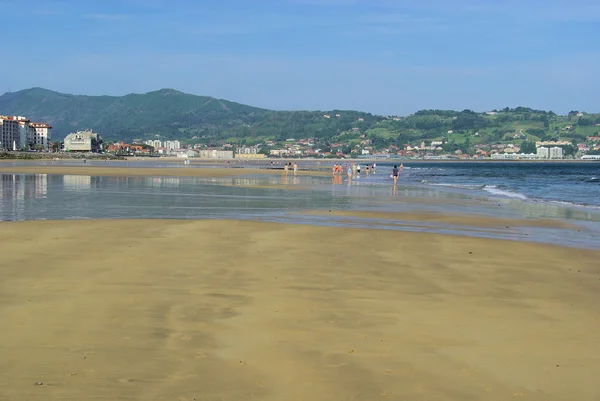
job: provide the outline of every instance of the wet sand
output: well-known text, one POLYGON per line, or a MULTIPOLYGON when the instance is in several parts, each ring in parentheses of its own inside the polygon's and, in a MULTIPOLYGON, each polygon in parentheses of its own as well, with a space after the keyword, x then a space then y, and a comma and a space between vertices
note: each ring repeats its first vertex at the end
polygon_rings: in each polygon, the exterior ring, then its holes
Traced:
MULTIPOLYGON (((557 219, 516 219, 498 218, 457 213, 452 214, 421 211, 407 212, 388 212, 366 211, 334 211, 312 211, 304 214, 322 216, 328 216, 351 217, 392 221, 418 221, 440 223, 471 227, 481 227, 485 228, 502 227, 508 228, 513 227, 524 227, 557 228, 575 230, 580 230, 582 227, 557 219)), ((416 199, 412 202, 417 203, 420 201, 416 199)), ((434 201, 440 201, 440 198, 434 201)))
MULTIPOLYGON (((62 166, 42 165, 34 166, 29 165, 25 166, 5 167, 0 166, 0 173, 47 174, 78 175, 101 176, 145 176, 178 177, 227 177, 232 176, 262 174, 281 175, 281 171, 277 170, 253 168, 224 167, 222 168, 175 168, 133 167, 74 166, 62 166)), ((319 175, 324 173, 309 171, 299 171, 298 175, 319 175)))
POLYGON ((0 224, 0 400, 388 400, 563 400, 596 401, 600 395, 600 263, 600 253, 536 244, 433 234, 236 221, 35 221, 0 224))

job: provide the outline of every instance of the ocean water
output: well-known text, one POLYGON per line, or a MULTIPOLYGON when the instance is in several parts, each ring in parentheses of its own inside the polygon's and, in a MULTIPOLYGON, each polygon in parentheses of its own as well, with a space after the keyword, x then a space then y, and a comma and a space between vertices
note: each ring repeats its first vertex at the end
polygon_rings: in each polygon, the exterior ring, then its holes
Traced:
MULTIPOLYGON (((530 193, 522 197, 491 192, 484 187, 488 185, 507 186, 507 191, 517 191, 519 187, 506 185, 514 178, 501 180, 492 173, 480 174, 480 178, 462 176, 458 173, 463 166, 433 165, 407 165, 398 186, 394 189, 390 176, 391 166, 379 166, 375 174, 337 183, 327 176, 303 176, 286 178, 278 175, 245 176, 220 178, 170 177, 111 177, 35 174, 14 174, 0 173, 0 221, 32 220, 157 218, 168 219, 240 219, 303 224, 372 228, 421 232, 432 232, 495 238, 546 242, 588 248, 600 248, 600 211, 596 207, 564 201, 538 200, 530 193), (327 215, 326 211, 349 211, 354 210, 405 212, 429 212, 477 214, 487 216, 521 219, 549 218, 566 220, 578 226, 580 230, 526 227, 476 228, 421 221, 403 221, 399 218, 363 218, 327 215), (487 184, 478 184, 477 179, 487 182, 490 178, 497 181, 487 184), (315 210, 326 213, 319 215, 309 214, 315 210)), ((597 187, 592 181, 590 187, 597 187)))
MULTIPOLYGON (((600 209, 600 162, 594 162, 429 162, 409 162, 404 163, 405 168, 400 178, 399 184, 437 187, 443 189, 452 190, 477 196, 487 196, 517 199, 528 202, 563 204, 593 209, 600 209)), ((377 165, 383 182, 392 180, 387 176, 393 167, 391 163, 382 163, 377 165)))

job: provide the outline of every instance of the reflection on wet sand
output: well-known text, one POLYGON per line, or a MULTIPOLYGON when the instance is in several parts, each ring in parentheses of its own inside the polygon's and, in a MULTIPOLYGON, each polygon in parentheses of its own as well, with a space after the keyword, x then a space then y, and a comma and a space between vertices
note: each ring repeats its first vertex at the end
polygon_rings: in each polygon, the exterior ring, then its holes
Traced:
MULTIPOLYGON (((318 219, 298 216, 292 212, 320 210, 372 212, 413 212, 417 210, 452 215, 473 215, 485 219, 491 216, 508 219, 565 219, 577 222, 599 222, 600 216, 590 211, 551 204, 535 204, 512 199, 500 199, 439 190, 429 187, 398 185, 372 185, 366 180, 345 181, 343 176, 319 177, 283 175, 238 177, 203 178, 183 177, 51 175, 2 174, 0 220, 94 218, 223 218, 256 219, 316 224, 353 225, 367 223, 322 216, 318 219)), ((595 236, 597 229, 586 226, 590 239, 600 242, 595 236)), ((429 224, 421 229, 433 231, 440 229, 429 224)), ((409 229, 388 224, 391 229, 409 229)))

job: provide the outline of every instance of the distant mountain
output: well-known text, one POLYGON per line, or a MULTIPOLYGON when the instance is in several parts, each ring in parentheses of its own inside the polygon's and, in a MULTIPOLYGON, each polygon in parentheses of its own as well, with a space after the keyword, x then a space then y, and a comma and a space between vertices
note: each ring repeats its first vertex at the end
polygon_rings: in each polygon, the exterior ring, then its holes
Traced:
POLYGON ((265 114, 266 110, 210 97, 190 95, 171 89, 164 89, 144 94, 131 94, 119 97, 113 96, 92 96, 65 94, 41 88, 33 88, 6 94, 0 96, 0 114, 22 115, 34 120, 47 122, 52 125, 55 138, 60 138, 77 130, 90 128, 109 138, 128 138, 158 134, 164 137, 175 137, 184 136, 180 131, 188 131, 192 128, 211 127, 233 124, 265 114))
POLYGON ((600 128, 600 115, 572 111, 566 116, 559 116, 554 113, 525 107, 507 108, 480 113, 469 110, 421 110, 409 116, 392 118, 348 110, 316 111, 273 111, 210 97, 187 94, 171 89, 164 89, 143 94, 131 94, 123 96, 90 96, 59 93, 41 88, 33 88, 0 95, 0 114, 25 116, 33 120, 47 122, 53 126, 53 139, 59 140, 69 133, 84 129, 92 129, 108 140, 157 139, 175 139, 216 144, 225 142, 251 144, 269 139, 282 141, 289 138, 314 138, 321 149, 344 145, 346 151, 370 145, 375 150, 391 145, 402 147, 407 143, 417 144, 443 141, 445 149, 467 149, 476 144, 560 139, 579 142, 591 135, 597 135, 600 128))

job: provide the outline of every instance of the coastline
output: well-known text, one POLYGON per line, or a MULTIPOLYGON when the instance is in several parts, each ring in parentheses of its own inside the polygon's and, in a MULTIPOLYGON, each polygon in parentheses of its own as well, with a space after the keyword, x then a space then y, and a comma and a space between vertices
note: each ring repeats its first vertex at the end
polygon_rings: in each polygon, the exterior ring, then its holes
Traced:
POLYGON ((0 224, 0 296, 10 302, 0 303, 2 357, 5 369, 0 378, 0 398, 38 400, 109 398, 146 399, 249 399, 272 400, 310 398, 316 400, 371 399, 461 399, 594 400, 600 389, 594 380, 600 372, 600 320, 596 318, 600 291, 600 252, 528 243, 445 235, 224 220, 200 221, 168 220, 97 220, 89 221, 32 221, 0 224))
MULTIPOLYGON (((169 177, 222 177, 248 175, 281 175, 281 170, 240 167, 190 168, 133 167, 87 166, 66 166, 46 165, 18 166, 4 167, 0 165, 0 174, 4 173, 13 174, 45 174, 68 175, 107 176, 146 176, 169 177)), ((325 172, 313 171, 307 171, 299 170, 298 175, 325 175, 325 172)))
MULTIPOLYGON (((290 161, 305 162, 318 162, 324 165, 329 166, 336 163, 384 163, 388 164, 399 163, 515 163, 599 163, 600 160, 586 159, 495 159, 488 158, 478 159, 421 159, 399 158, 309 158, 305 157, 293 158, 275 158, 253 159, 236 158, 226 159, 210 159, 191 157, 187 159, 192 164, 258 164, 256 165, 269 164, 272 162, 283 164, 290 161)), ((182 163, 187 158, 171 157, 137 157, 125 156, 122 158, 116 158, 107 160, 108 163, 115 161, 140 162, 175 163, 182 163)), ((0 163, 20 163, 53 162, 52 156, 27 159, 22 158, 8 159, 0 159, 0 163)), ((65 157, 59 158, 59 162, 79 161, 86 157, 65 157)), ((92 161, 104 161, 101 156, 86 159, 92 161)))

